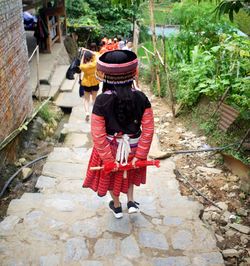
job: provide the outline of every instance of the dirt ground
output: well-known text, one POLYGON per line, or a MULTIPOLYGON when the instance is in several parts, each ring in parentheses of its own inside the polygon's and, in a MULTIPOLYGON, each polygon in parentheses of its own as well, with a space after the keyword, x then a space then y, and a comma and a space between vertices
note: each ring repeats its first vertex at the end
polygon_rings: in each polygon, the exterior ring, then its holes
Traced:
MULTIPOLYGON (((187 154, 177 155, 171 155, 176 164, 176 169, 198 190, 215 203, 225 203, 228 207, 227 211, 231 214, 234 222, 249 226, 250 222, 249 208, 250 204, 250 198, 249 194, 242 192, 240 184, 240 178, 229 171, 223 164, 223 156, 219 153, 210 152, 202 153, 187 154), (200 171, 204 166, 206 170, 215 169, 216 173, 212 173, 200 171), (241 215, 243 209, 245 215, 241 215)), ((191 125, 192 131, 188 130, 190 121, 186 121, 181 117, 173 118, 170 106, 165 100, 157 98, 151 94, 147 87, 143 86, 142 90, 148 94, 153 107, 155 119, 155 125, 161 146, 161 151, 172 151, 185 150, 202 149, 210 147, 206 137, 201 134, 196 125, 191 125)), ((223 237, 223 240, 217 241, 217 245, 221 250, 230 249, 236 249, 239 253, 239 257, 225 258, 225 265, 240 265, 244 266, 249 265, 248 262, 244 262, 244 258, 250 257, 250 246, 249 237, 245 238, 242 244, 243 235, 236 233, 232 235, 227 234, 228 227, 227 222, 222 219, 207 219, 208 216, 203 215, 202 220, 207 223, 216 234, 223 237)), ((205 210, 213 205, 197 193, 188 184, 179 180, 180 189, 182 194, 191 198, 194 198, 204 205, 205 210)))

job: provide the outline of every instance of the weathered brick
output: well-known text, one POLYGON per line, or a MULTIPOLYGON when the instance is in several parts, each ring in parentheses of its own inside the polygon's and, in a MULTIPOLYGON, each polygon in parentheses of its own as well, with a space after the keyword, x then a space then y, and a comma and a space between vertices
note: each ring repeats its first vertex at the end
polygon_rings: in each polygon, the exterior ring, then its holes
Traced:
POLYGON ((1 104, 0 113, 0 121, 2 122, 0 126, 0 142, 21 124, 24 118, 30 114, 32 110, 32 93, 28 86, 29 72, 28 55, 22 17, 22 0, 1 0, 0 3, 0 100, 1 104))

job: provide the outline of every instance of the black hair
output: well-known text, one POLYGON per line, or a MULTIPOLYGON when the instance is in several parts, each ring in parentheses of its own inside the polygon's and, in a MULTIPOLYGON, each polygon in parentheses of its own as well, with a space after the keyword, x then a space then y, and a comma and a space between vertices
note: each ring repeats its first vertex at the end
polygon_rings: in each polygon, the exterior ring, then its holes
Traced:
POLYGON ((84 54, 84 60, 83 58, 84 63, 86 63, 90 61, 92 60, 90 59, 92 59, 94 54, 93 53, 89 51, 85 51, 84 54))
POLYGON ((123 84, 109 84, 104 82, 103 85, 103 92, 110 90, 113 92, 114 102, 113 109, 116 119, 120 126, 124 128, 125 127, 130 123, 135 120, 136 113, 135 110, 135 102, 132 89, 133 89, 133 81, 123 84))
POLYGON ((95 42, 92 42, 90 45, 90 50, 95 51, 93 52, 97 51, 97 46, 95 42))

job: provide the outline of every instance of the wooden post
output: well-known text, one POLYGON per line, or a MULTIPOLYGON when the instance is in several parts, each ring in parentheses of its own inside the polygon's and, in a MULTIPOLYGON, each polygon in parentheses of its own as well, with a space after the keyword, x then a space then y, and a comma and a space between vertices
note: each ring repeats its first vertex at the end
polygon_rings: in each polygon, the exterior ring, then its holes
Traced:
POLYGON ((250 128, 249 128, 241 141, 237 149, 237 153, 238 152, 245 141, 249 135, 250 133, 250 128))
POLYGON ((138 47, 139 35, 139 28, 135 19, 133 29, 134 29, 133 34, 133 51, 137 54, 138 47))
POLYGON ((164 64, 164 62, 158 50, 156 50, 157 52, 158 57, 163 67, 164 71, 165 75, 166 73, 167 79, 167 89, 169 90, 170 94, 171 106, 173 117, 175 117, 175 113, 174 100, 173 92, 171 87, 169 83, 169 69, 167 63, 164 64))
POLYGON ((47 16, 46 14, 46 20, 48 31, 48 36, 46 40, 46 49, 48 53, 51 53, 52 42, 51 37, 51 32, 50 34, 51 28, 49 18, 48 14, 47 16))
MULTIPOLYGON (((156 36, 155 31, 154 14, 154 2, 155 1, 151 0, 149 2, 150 15, 151 29, 152 35, 152 39, 154 54, 156 54, 156 36)), ((159 72, 159 68, 158 64, 156 64, 155 69, 156 79, 158 95, 160 98, 161 94, 160 81, 159 72)))
POLYGON ((63 35, 67 35, 67 15, 66 11, 65 0, 63 0, 64 14, 64 23, 63 21, 64 25, 64 31, 66 32, 63 32, 63 35))
POLYGON ((58 16, 60 15, 56 16, 56 24, 57 22, 56 27, 56 33, 58 37, 57 41, 55 42, 61 43, 61 38, 62 40, 61 35, 62 35, 61 32, 61 25, 60 16, 58 16))
POLYGON ((165 34, 163 34, 163 46, 164 56, 163 60, 164 64, 164 70, 167 76, 167 89, 169 90, 170 96, 171 106, 173 117, 174 119, 175 117, 175 111, 174 100, 174 96, 172 88, 170 85, 170 78, 169 80, 170 73, 169 68, 167 62, 167 56, 166 45, 166 41, 165 34))

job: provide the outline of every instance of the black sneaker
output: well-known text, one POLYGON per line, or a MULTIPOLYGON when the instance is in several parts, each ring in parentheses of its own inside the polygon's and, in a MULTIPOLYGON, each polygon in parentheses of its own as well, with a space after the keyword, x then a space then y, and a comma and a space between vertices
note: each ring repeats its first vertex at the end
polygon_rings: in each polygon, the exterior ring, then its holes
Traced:
POLYGON ((129 201, 127 204, 128 212, 129 214, 136 213, 140 211, 138 206, 136 206, 140 204, 139 203, 134 201, 133 203, 133 201, 129 201))
POLYGON ((120 207, 115 208, 114 206, 114 202, 113 200, 109 202, 109 206, 113 213, 115 217, 115 218, 119 219, 123 217, 122 208, 120 204, 120 207))

